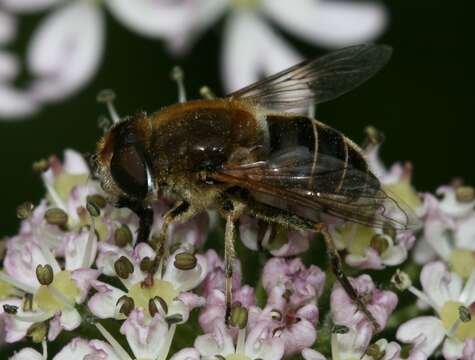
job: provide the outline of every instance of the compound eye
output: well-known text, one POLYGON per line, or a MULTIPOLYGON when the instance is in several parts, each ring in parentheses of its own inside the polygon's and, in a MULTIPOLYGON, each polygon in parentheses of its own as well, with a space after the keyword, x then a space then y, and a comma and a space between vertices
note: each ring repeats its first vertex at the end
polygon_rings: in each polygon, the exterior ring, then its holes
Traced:
POLYGON ((112 177, 116 183, 121 189, 126 194, 139 199, 145 198, 148 192, 148 179, 149 175, 146 160, 142 151, 135 145, 128 145, 116 150, 111 160, 110 168, 112 177))

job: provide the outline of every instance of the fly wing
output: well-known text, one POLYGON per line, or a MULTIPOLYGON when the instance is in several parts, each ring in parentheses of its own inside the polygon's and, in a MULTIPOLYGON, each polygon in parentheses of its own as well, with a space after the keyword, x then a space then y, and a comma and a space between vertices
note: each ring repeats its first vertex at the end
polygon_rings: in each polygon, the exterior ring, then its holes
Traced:
POLYGON ((381 228, 389 225, 398 230, 402 230, 415 227, 419 222, 410 209, 401 202, 395 200, 384 191, 376 177, 369 172, 363 172, 350 166, 344 166, 340 160, 326 155, 326 159, 320 160, 319 167, 315 169, 313 159, 304 156, 303 149, 296 147, 278 155, 269 160, 245 164, 227 164, 213 176, 216 180, 248 189, 259 201, 265 202, 269 205, 293 212, 310 220, 316 220, 321 213, 356 223, 372 227, 381 228))
POLYGON ((256 105, 274 110, 283 111, 307 107, 312 104, 316 104, 332 100, 352 90, 363 83, 377 73, 389 60, 393 50, 385 45, 368 45, 350 46, 309 61, 305 61, 265 79, 228 95, 229 98, 246 100, 256 105))

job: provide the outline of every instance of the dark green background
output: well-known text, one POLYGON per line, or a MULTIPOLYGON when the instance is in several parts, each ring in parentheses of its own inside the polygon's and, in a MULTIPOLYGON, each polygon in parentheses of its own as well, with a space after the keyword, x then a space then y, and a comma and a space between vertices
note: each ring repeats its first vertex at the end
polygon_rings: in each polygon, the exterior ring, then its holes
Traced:
MULTIPOLYGON (((463 177, 467 183, 475 184, 474 151, 474 94, 475 90, 473 10, 468 8, 469 1, 394 0, 386 2, 390 15, 390 25, 380 41, 392 45, 395 51, 392 62, 379 76, 353 93, 328 104, 319 107, 318 118, 342 131, 357 142, 363 140, 363 128, 370 123, 383 130, 388 138, 382 152, 387 163, 399 160, 411 160, 415 167, 415 183, 418 189, 432 191, 455 176, 463 177)), ((177 63, 185 69, 187 87, 190 95, 196 98, 199 87, 205 83, 217 91, 221 89, 219 68, 222 22, 199 40, 185 59, 170 58, 160 41, 141 38, 125 28, 107 15, 107 51, 95 80, 75 96, 62 103, 45 108, 31 120, 22 122, 0 122, 1 185, 0 190, 0 235, 14 234, 18 226, 15 216, 15 206, 26 199, 37 202, 43 193, 42 184, 32 175, 31 166, 33 161, 53 153, 61 154, 67 146, 85 152, 93 150, 95 142, 100 134, 96 124, 97 115, 105 113, 105 108, 95 103, 96 94, 103 88, 113 88, 118 94, 117 108, 123 116, 141 110, 152 111, 176 101, 175 85, 169 80, 169 70, 177 63)), ((23 50, 30 33, 41 18, 41 14, 22 18, 18 51, 23 50)), ((308 58, 322 53, 326 50, 308 46, 283 33, 308 58)))

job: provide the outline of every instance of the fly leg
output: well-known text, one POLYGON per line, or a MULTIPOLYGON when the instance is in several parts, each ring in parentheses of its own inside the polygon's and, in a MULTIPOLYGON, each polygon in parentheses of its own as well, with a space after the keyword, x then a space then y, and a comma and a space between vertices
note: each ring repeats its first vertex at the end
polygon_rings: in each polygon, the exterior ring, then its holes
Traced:
POLYGON ((290 212, 260 203, 248 201, 248 212, 258 218, 267 221, 289 226, 296 229, 303 230, 313 230, 323 235, 332 269, 337 279, 349 297, 365 315, 372 324, 375 330, 378 331, 380 327, 375 318, 367 308, 362 298, 353 287, 343 271, 341 259, 325 224, 305 219, 290 212))
POLYGON ((224 257, 225 265, 225 300, 226 306, 225 319, 226 325, 229 325, 231 315, 232 299, 232 288, 233 266, 236 256, 234 244, 235 236, 236 219, 232 213, 227 215, 226 219, 225 236, 225 253, 224 257))
POLYGON ((194 215, 194 211, 190 211, 190 207, 188 202, 181 201, 176 204, 168 211, 167 211, 163 217, 163 223, 158 236, 153 238, 153 246, 157 252, 162 250, 167 238, 168 230, 170 225, 174 222, 180 220, 184 221, 194 215))
POLYGON ((362 311, 371 323, 376 331, 380 329, 379 325, 373 315, 367 308, 361 296, 356 291, 343 271, 342 262, 337 250, 334 244, 330 234, 327 229, 325 224, 321 223, 316 225, 315 230, 323 236, 326 245, 328 257, 332 267, 332 270, 337 279, 347 294, 356 305, 360 311, 362 311))
POLYGON ((139 202, 132 201, 126 198, 122 198, 117 202, 116 207, 122 208, 124 207, 128 208, 134 212, 139 218, 139 225, 137 237, 137 243, 146 242, 148 241, 150 234, 151 228, 153 224, 153 217, 154 215, 153 208, 145 205, 139 202))

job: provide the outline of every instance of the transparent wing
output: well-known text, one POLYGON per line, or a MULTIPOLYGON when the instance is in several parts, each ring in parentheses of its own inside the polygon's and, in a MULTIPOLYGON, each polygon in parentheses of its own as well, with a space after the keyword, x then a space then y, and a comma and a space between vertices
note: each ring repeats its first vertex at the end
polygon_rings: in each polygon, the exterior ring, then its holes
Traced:
POLYGON ((385 45, 359 45, 338 50, 313 60, 303 62, 263 80, 228 95, 231 98, 239 98, 270 109, 282 111, 306 107, 314 103, 322 103, 336 98, 350 91, 363 83, 378 72, 389 60, 393 50, 385 45))
POLYGON ((365 172, 349 167, 343 167, 340 160, 329 156, 321 164, 326 164, 316 169, 312 160, 301 156, 298 148, 269 160, 246 164, 227 164, 216 174, 215 179, 219 181, 246 188, 259 200, 273 206, 294 212, 299 215, 314 221, 322 213, 360 224, 380 228, 390 225, 399 231, 418 226, 418 220, 409 207, 389 196, 382 188, 377 178, 369 172, 365 172))

